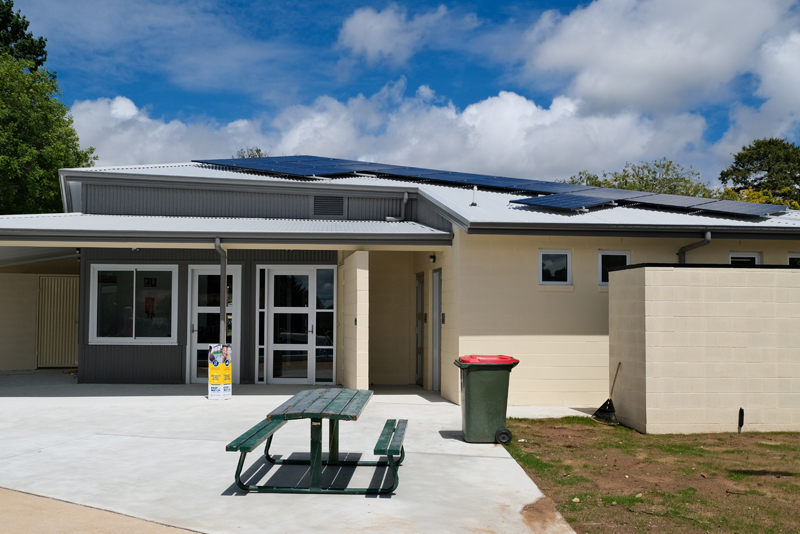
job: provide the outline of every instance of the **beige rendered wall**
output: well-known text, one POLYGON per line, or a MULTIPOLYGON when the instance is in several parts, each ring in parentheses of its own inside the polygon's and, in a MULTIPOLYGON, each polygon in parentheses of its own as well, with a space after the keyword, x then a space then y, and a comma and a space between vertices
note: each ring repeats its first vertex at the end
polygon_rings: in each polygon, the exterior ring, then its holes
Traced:
MULTIPOLYGON (((630 251, 631 263, 676 263, 679 248, 702 239, 601 237, 467 235, 457 229, 451 256, 455 259, 451 277, 459 292, 450 301, 451 309, 447 319, 458 323, 457 355, 502 353, 520 359, 520 364, 512 371, 509 399, 511 405, 543 405, 598 406, 607 399, 609 392, 609 286, 600 286, 598 280, 598 253, 603 250, 630 251), (568 286, 538 285, 540 249, 570 250, 572 258, 572 284, 568 286)), ((800 244, 794 241, 730 240, 713 239, 710 244, 687 253, 687 263, 729 264, 729 252, 759 252, 764 263, 787 265, 788 253, 800 251, 800 244)), ((452 389, 458 386, 458 375, 450 376, 452 389)), ((452 360, 443 362, 443 368, 449 368, 452 360)))
POLYGON ((80 266, 78 258, 64 258, 60 259, 9 266, 0 267, 0 273, 19 273, 42 274, 79 274, 80 266))
MULTIPOLYGON (((739 407, 745 410, 745 430, 768 431, 800 431, 800 356, 797 349, 800 344, 800 269, 736 269, 648 267, 645 271, 645 332, 644 379, 646 383, 646 433, 728 432, 736 430, 739 407)), ((612 343, 611 364, 617 358, 623 344, 612 343)), ((610 335, 615 339, 620 336, 616 328, 610 335)), ((641 365, 636 372, 642 374, 641 365)))
POLYGON ((365 251, 356 251, 344 259, 344 267, 342 276, 343 285, 342 289, 343 299, 343 318, 344 324, 341 330, 343 335, 342 367, 338 378, 345 387, 363 389, 369 388, 369 252, 365 251))
POLYGON ((0 305, 0 337, 3 341, 3 349, 0 355, 0 370, 24 370, 37 369, 37 340, 38 296, 39 276, 35 274, 0 274, 0 292, 2 292, 2 305, 0 305))
POLYGON ((371 384, 384 384, 407 385, 415 382, 415 340, 414 309, 416 301, 415 290, 415 277, 413 269, 413 252, 373 252, 369 254, 369 379, 371 384))

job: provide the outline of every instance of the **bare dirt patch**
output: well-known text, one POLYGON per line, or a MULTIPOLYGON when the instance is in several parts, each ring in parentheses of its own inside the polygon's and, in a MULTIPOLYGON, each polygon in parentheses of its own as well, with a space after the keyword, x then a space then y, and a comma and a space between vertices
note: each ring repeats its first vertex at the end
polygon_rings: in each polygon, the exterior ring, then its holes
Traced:
POLYGON ((800 532, 800 433, 661 435, 644 435, 623 427, 609 427, 585 418, 572 417, 556 420, 531 420, 509 419, 506 424, 515 436, 508 450, 578 533, 631 533, 645 531, 664 533, 727 532, 748 533, 800 532))

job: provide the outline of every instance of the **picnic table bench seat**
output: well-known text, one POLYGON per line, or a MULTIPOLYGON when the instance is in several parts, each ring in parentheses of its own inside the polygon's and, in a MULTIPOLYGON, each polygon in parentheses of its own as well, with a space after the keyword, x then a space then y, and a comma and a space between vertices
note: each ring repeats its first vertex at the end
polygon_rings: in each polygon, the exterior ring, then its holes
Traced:
POLYGON ((371 391, 353 390, 346 403, 337 403, 337 396, 342 397, 336 390, 314 390, 301 392, 272 412, 267 417, 235 439, 226 446, 226 451, 241 453, 234 478, 237 486, 247 492, 283 493, 387 494, 393 492, 399 484, 398 468, 403 462, 405 455, 403 443, 407 426, 407 420, 390 419, 386 421, 373 450, 373 454, 387 458, 370 461, 340 459, 338 448, 338 428, 340 420, 356 420, 371 396, 371 391), (304 465, 312 467, 311 487, 307 488, 259 485, 247 485, 242 482, 241 475, 246 455, 266 440, 264 452, 265 458, 270 464, 285 465, 304 465), (390 487, 368 488, 322 488, 319 484, 320 472, 318 467, 315 481, 314 467, 316 461, 316 466, 361 466, 389 467, 394 480, 390 487), (308 417, 312 422, 312 450, 309 459, 275 458, 269 452, 274 433, 288 421, 308 417), (326 460, 321 457, 321 421, 324 417, 330 421, 330 451, 326 460), (318 395, 311 394, 320 391, 318 395))

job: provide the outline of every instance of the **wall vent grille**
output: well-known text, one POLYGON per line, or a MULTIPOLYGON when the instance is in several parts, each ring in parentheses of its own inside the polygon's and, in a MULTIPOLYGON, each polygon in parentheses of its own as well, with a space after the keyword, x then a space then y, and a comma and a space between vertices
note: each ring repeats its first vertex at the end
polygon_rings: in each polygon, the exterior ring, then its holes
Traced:
POLYGON ((332 217, 344 217, 344 197, 320 196, 314 196, 313 213, 315 217, 323 217, 327 216, 332 217))

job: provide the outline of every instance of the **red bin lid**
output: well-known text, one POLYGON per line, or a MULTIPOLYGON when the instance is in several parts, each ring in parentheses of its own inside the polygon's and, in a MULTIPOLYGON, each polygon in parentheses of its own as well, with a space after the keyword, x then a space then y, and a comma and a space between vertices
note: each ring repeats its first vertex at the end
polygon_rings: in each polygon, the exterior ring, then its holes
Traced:
POLYGON ((459 357, 459 362, 470 364, 515 364, 519 362, 519 360, 503 355, 469 355, 459 357))

